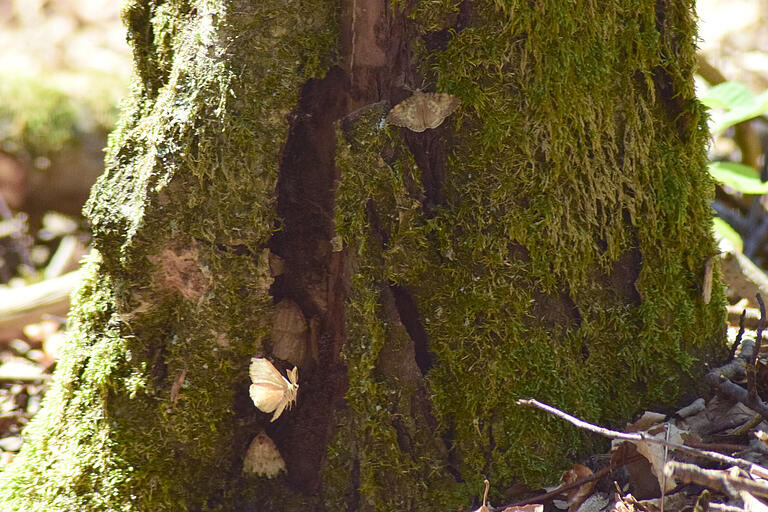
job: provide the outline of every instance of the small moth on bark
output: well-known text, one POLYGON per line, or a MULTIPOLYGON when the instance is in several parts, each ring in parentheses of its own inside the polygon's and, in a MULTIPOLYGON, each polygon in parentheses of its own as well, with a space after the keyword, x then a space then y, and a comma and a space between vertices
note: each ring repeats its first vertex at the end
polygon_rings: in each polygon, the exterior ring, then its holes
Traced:
POLYGON ((276 358, 289 361, 295 365, 300 366, 304 364, 307 350, 308 328, 307 322, 298 304, 291 300, 285 298, 276 306, 273 318, 272 339, 273 344, 272 353, 276 358))
POLYGON ((282 471, 286 471, 286 464, 273 440, 262 430, 251 442, 244 458, 243 463, 243 472, 271 478, 275 477, 282 471))
POLYGON ((458 108, 460 101, 457 97, 447 93, 426 93, 416 90, 413 95, 400 103, 390 110, 386 119, 390 124, 407 128, 415 132, 420 132, 437 127, 458 108))
POLYGON ((296 367, 287 372, 288 378, 286 378, 274 367, 270 361, 264 358, 252 358, 249 370, 252 384, 249 389, 250 396, 257 408, 266 413, 274 412, 271 422, 275 421, 282 413, 286 406, 289 410, 297 397, 298 387, 298 368, 296 367))

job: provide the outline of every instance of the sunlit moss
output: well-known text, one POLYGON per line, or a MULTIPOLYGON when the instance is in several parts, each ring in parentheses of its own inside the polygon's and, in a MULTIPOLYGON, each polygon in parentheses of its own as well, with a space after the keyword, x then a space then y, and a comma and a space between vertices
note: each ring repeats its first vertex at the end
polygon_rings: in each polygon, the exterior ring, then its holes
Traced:
MULTIPOLYGON (((275 228, 274 194, 282 145, 287 137, 289 112, 295 107, 300 86, 309 78, 321 78, 332 63, 336 32, 334 6, 306 0, 287 4, 283 2, 128 2, 123 10, 134 54, 134 83, 118 127, 110 139, 106 171, 94 189, 85 211, 94 228, 94 244, 98 251, 71 312, 70 341, 41 412, 25 432, 25 445, 17 460, 0 475, 0 509, 9 511, 232 510, 247 496, 254 500, 279 497, 274 490, 242 477, 238 463, 258 426, 257 410, 246 417, 232 409, 239 395, 247 398, 249 357, 258 354, 271 325, 270 277, 264 248, 275 228), (157 278, 158 272, 170 272, 157 256, 177 247, 196 248, 183 255, 185 266, 178 270, 217 278, 196 280, 194 294, 166 285, 185 281, 157 278), (184 383, 176 396, 172 396, 172 384, 182 376, 184 383)), ((290 503, 289 493, 283 490, 284 503, 290 503)))
POLYGON ((87 207, 98 251, 73 312, 72 339, 42 411, 27 431, 27 442, 16 462, 0 476, 3 510, 233 510, 241 502, 288 510, 309 502, 335 510, 357 499, 362 510, 468 510, 487 476, 494 484, 492 502, 513 482, 542 483, 589 445, 589 440, 558 420, 515 405, 515 398, 533 396, 592 421, 614 424, 646 404, 669 405, 710 356, 721 350, 723 289, 715 285, 711 304, 701 302, 699 287, 705 262, 716 250, 709 234, 711 183, 705 172, 703 113, 693 97, 694 32, 691 6, 682 1, 671 7, 659 29, 653 5, 634 2, 472 2, 471 25, 452 31, 457 5, 453 0, 419 2, 407 15, 413 24, 412 60, 428 88, 455 94, 463 103, 435 135, 448 157, 442 202, 426 207, 421 175, 400 128, 385 126, 386 103, 368 105, 345 127, 338 126, 335 228, 344 243, 350 271, 343 356, 349 371, 348 407, 334 411, 337 428, 323 472, 322 496, 300 497, 280 480, 242 479, 237 461, 258 425, 230 409, 247 388, 247 364, 268 332, 272 307, 264 249, 277 224, 274 196, 281 150, 302 83, 325 75, 336 59, 336 4, 305 0, 298 2, 231 2, 226 10, 215 2, 129 2, 123 10, 134 52, 136 80, 120 126, 109 144, 108 166, 87 207), (416 384, 399 382, 381 369, 380 353, 410 343, 382 300, 392 284, 411 291, 435 364, 416 384), (177 245, 197 247, 195 261, 201 275, 217 276, 190 298, 177 290, 160 288, 150 256, 177 245), (635 253, 641 257, 635 282, 612 282, 612 268, 635 253), (436 428, 408 414, 422 398, 429 403, 436 428), (174 403, 170 386, 183 371, 187 382, 174 403), (443 31, 444 46, 425 42, 432 31, 443 31))
MULTIPOLYGON (((700 300, 700 285, 706 260, 716 252, 710 233, 712 184, 705 170, 706 127, 692 88, 694 23, 689 4, 672 6, 659 33, 653 4, 629 8, 623 3, 498 2, 473 2, 473 25, 454 34, 444 49, 431 52, 416 41, 413 56, 428 84, 463 100, 459 111, 448 119, 446 201, 426 218, 413 194, 406 193, 403 177, 414 166, 394 128, 384 129, 378 119, 360 120, 357 129, 340 137, 337 164, 341 171, 336 224, 357 264, 348 310, 350 381, 355 384, 347 396, 357 418, 350 426, 360 439, 359 458, 378 462, 367 474, 361 466, 361 492, 374 509, 386 510, 394 500, 389 475, 398 474, 397 499, 410 496, 421 510, 456 508, 488 477, 501 488, 517 479, 532 484, 555 478, 557 471, 588 446, 586 438, 567 424, 515 405, 515 398, 536 397, 590 420, 609 424, 627 419, 642 406, 670 407, 714 355, 722 353, 723 291, 720 287, 709 305, 700 300), (386 320, 377 306, 375 289, 391 284, 404 286, 414 293, 436 362, 426 376, 441 433, 448 437, 463 484, 443 485, 444 467, 428 477, 423 491, 425 469, 440 461, 426 457, 413 460, 397 448, 391 422, 376 415, 396 398, 375 372, 376 355, 386 341, 386 320), (610 276, 615 265, 637 253, 640 270, 635 282, 615 283, 610 276), (565 296, 573 302, 570 320, 551 308, 565 296), (378 225, 370 225, 368 201, 375 205, 378 225), (373 229, 386 234, 385 246, 369 235, 373 229), (396 155, 382 162, 380 154, 396 155)), ((419 26, 437 30, 435 12, 451 11, 450 2, 419 2, 409 16, 419 26)))

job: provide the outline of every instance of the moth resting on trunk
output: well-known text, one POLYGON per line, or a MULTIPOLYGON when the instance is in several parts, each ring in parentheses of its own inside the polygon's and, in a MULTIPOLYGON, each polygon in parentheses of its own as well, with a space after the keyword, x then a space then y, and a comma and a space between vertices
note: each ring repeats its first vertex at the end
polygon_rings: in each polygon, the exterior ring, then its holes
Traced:
POLYGON ((407 128, 415 132, 422 132, 428 129, 433 129, 438 126, 459 107, 460 101, 457 97, 447 93, 426 93, 416 90, 413 95, 395 106, 388 114, 386 120, 390 124, 407 128))
POLYGON ((266 413, 274 412, 271 422, 275 421, 281 414, 286 407, 290 409, 291 405, 296 401, 298 389, 298 368, 296 367, 287 372, 288 380, 274 367, 270 361, 264 358, 252 358, 249 370, 252 383, 249 389, 250 396, 257 408, 266 413))

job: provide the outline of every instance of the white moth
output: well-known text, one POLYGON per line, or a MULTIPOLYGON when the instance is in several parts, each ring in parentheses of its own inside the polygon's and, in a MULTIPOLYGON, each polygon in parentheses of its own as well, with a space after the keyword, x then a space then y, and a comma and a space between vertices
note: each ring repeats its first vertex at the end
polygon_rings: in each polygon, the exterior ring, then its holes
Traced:
POLYGON ((252 358, 249 370, 252 383, 249 389, 250 396, 257 408, 266 413, 274 412, 271 422, 275 421, 281 414, 286 407, 290 408, 296 400, 298 389, 298 368, 295 367, 287 372, 288 380, 274 367, 270 361, 264 358, 252 358))

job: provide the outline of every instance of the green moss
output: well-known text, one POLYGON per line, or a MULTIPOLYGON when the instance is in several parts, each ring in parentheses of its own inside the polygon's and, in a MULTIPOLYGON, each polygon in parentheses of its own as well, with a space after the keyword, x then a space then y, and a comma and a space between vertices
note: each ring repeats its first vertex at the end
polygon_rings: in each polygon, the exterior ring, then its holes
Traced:
POLYGON ((31 158, 48 157, 65 148, 77 146, 83 135, 95 131, 104 133, 113 125, 115 117, 115 91, 120 89, 119 80, 106 80, 100 76, 88 77, 94 86, 89 96, 85 97, 60 85, 66 82, 53 74, 39 75, 21 75, 12 71, 6 70, 0 83, 0 151, 31 158))
MULTIPOLYGON (((424 205, 428 191, 400 129, 383 123, 389 106, 380 102, 363 108, 338 131, 335 229, 346 245, 350 281, 343 354, 349 373, 348 407, 335 411, 338 428, 328 450, 321 496, 299 496, 281 479, 241 478, 240 467, 248 443, 268 420, 247 402, 247 364, 271 329, 272 302, 265 250, 277 224, 274 192, 289 118, 305 80, 323 77, 335 60, 337 4, 306 1, 241 3, 228 11, 214 3, 133 2, 123 10, 134 49, 136 79, 120 125, 110 141, 107 169, 87 206, 98 251, 73 311, 72 338, 41 413, 31 424, 19 459, 0 475, 3 510, 236 510, 243 502, 266 509, 291 509, 307 504, 367 510, 448 510, 473 506, 487 476, 493 483, 493 503, 510 483, 548 481, 592 441, 563 422, 515 405, 516 397, 536 397, 593 422, 622 422, 639 407, 671 404, 681 388, 721 346, 723 289, 716 285, 710 305, 701 302, 699 288, 705 261, 716 250, 709 234, 711 183, 704 168, 706 131, 690 80, 694 54, 691 6, 681 1, 666 17, 659 33, 653 6, 616 1, 607 4, 543 2, 473 2, 472 26, 453 32, 443 49, 415 39, 412 59, 429 86, 459 96, 463 105, 435 132, 421 134, 448 154, 441 204, 424 205), (413 360, 416 349, 392 302, 392 284, 411 292, 435 363, 424 375, 413 360), (637 279, 614 269, 641 266, 637 279), (187 375, 178 396, 170 396, 181 374, 187 375)), ((420 34, 446 30, 456 15, 456 1, 420 1, 408 15, 420 34)))
POLYGON ((274 195, 281 147, 288 133, 288 113, 295 107, 300 86, 308 79, 321 77, 332 62, 336 31, 334 6, 306 0, 289 4, 278 2, 242 5, 230 11, 214 3, 193 6, 186 2, 134 2, 123 8, 136 63, 133 90, 108 149, 106 173, 99 180, 86 207, 98 253, 72 310, 71 338, 42 411, 26 431, 24 448, 14 464, 0 474, 2 510, 138 510, 236 510, 239 503, 281 498, 291 503, 283 480, 265 486, 265 479, 242 477, 241 462, 249 443, 268 420, 247 399, 249 358, 262 352, 261 343, 270 332, 272 303, 265 247, 275 227, 274 195), (172 397, 175 381, 184 375, 184 386, 172 397))
MULTIPOLYGON (((345 349, 353 385, 347 396, 356 418, 348 426, 362 443, 344 456, 341 441, 333 448, 342 469, 353 459, 376 462, 375 472, 361 462, 361 498, 371 510, 392 508, 395 500, 410 497, 420 511, 466 506, 458 497, 473 496, 486 475, 498 490, 518 479, 533 485, 557 478, 557 471, 588 447, 590 440, 567 424, 515 405, 517 397, 535 397, 591 421, 611 424, 624 421, 641 407, 672 407, 681 390, 691 386, 706 362, 722 352, 723 292, 720 286, 708 305, 699 298, 705 260, 716 251, 710 235, 712 184, 705 170, 706 128, 692 89, 693 18, 687 5, 667 14, 665 32, 657 32, 653 5, 628 9, 619 3, 569 5, 567 13, 558 2, 475 2, 473 26, 455 34, 445 49, 431 52, 416 42, 414 60, 435 89, 459 96, 463 106, 445 122, 454 126, 443 142, 449 153, 444 202, 433 216, 425 216, 410 180, 420 180, 395 127, 383 131, 378 110, 340 138, 337 162, 342 177, 338 190, 336 225, 357 265, 347 312, 348 345, 345 349), (415 463, 399 448, 391 422, 379 413, 396 399, 376 372, 376 356, 390 340, 375 290, 392 282, 413 292, 436 362, 426 377, 439 428, 454 456, 454 468, 469 485, 442 486, 417 472, 402 471, 415 463), (640 275, 623 283, 614 269, 633 254, 639 254, 640 275), (571 312, 552 309, 565 296, 573 302, 571 312), (656 89, 658 80, 670 80, 669 90, 656 89), (397 474, 400 483, 392 493, 391 475, 397 474), (375 226, 369 215, 371 204, 377 213, 375 226)), ((419 26, 437 30, 436 21, 452 9, 450 2, 419 2, 409 16, 419 26)), ((415 464, 423 469, 442 462, 424 457, 415 464)))

